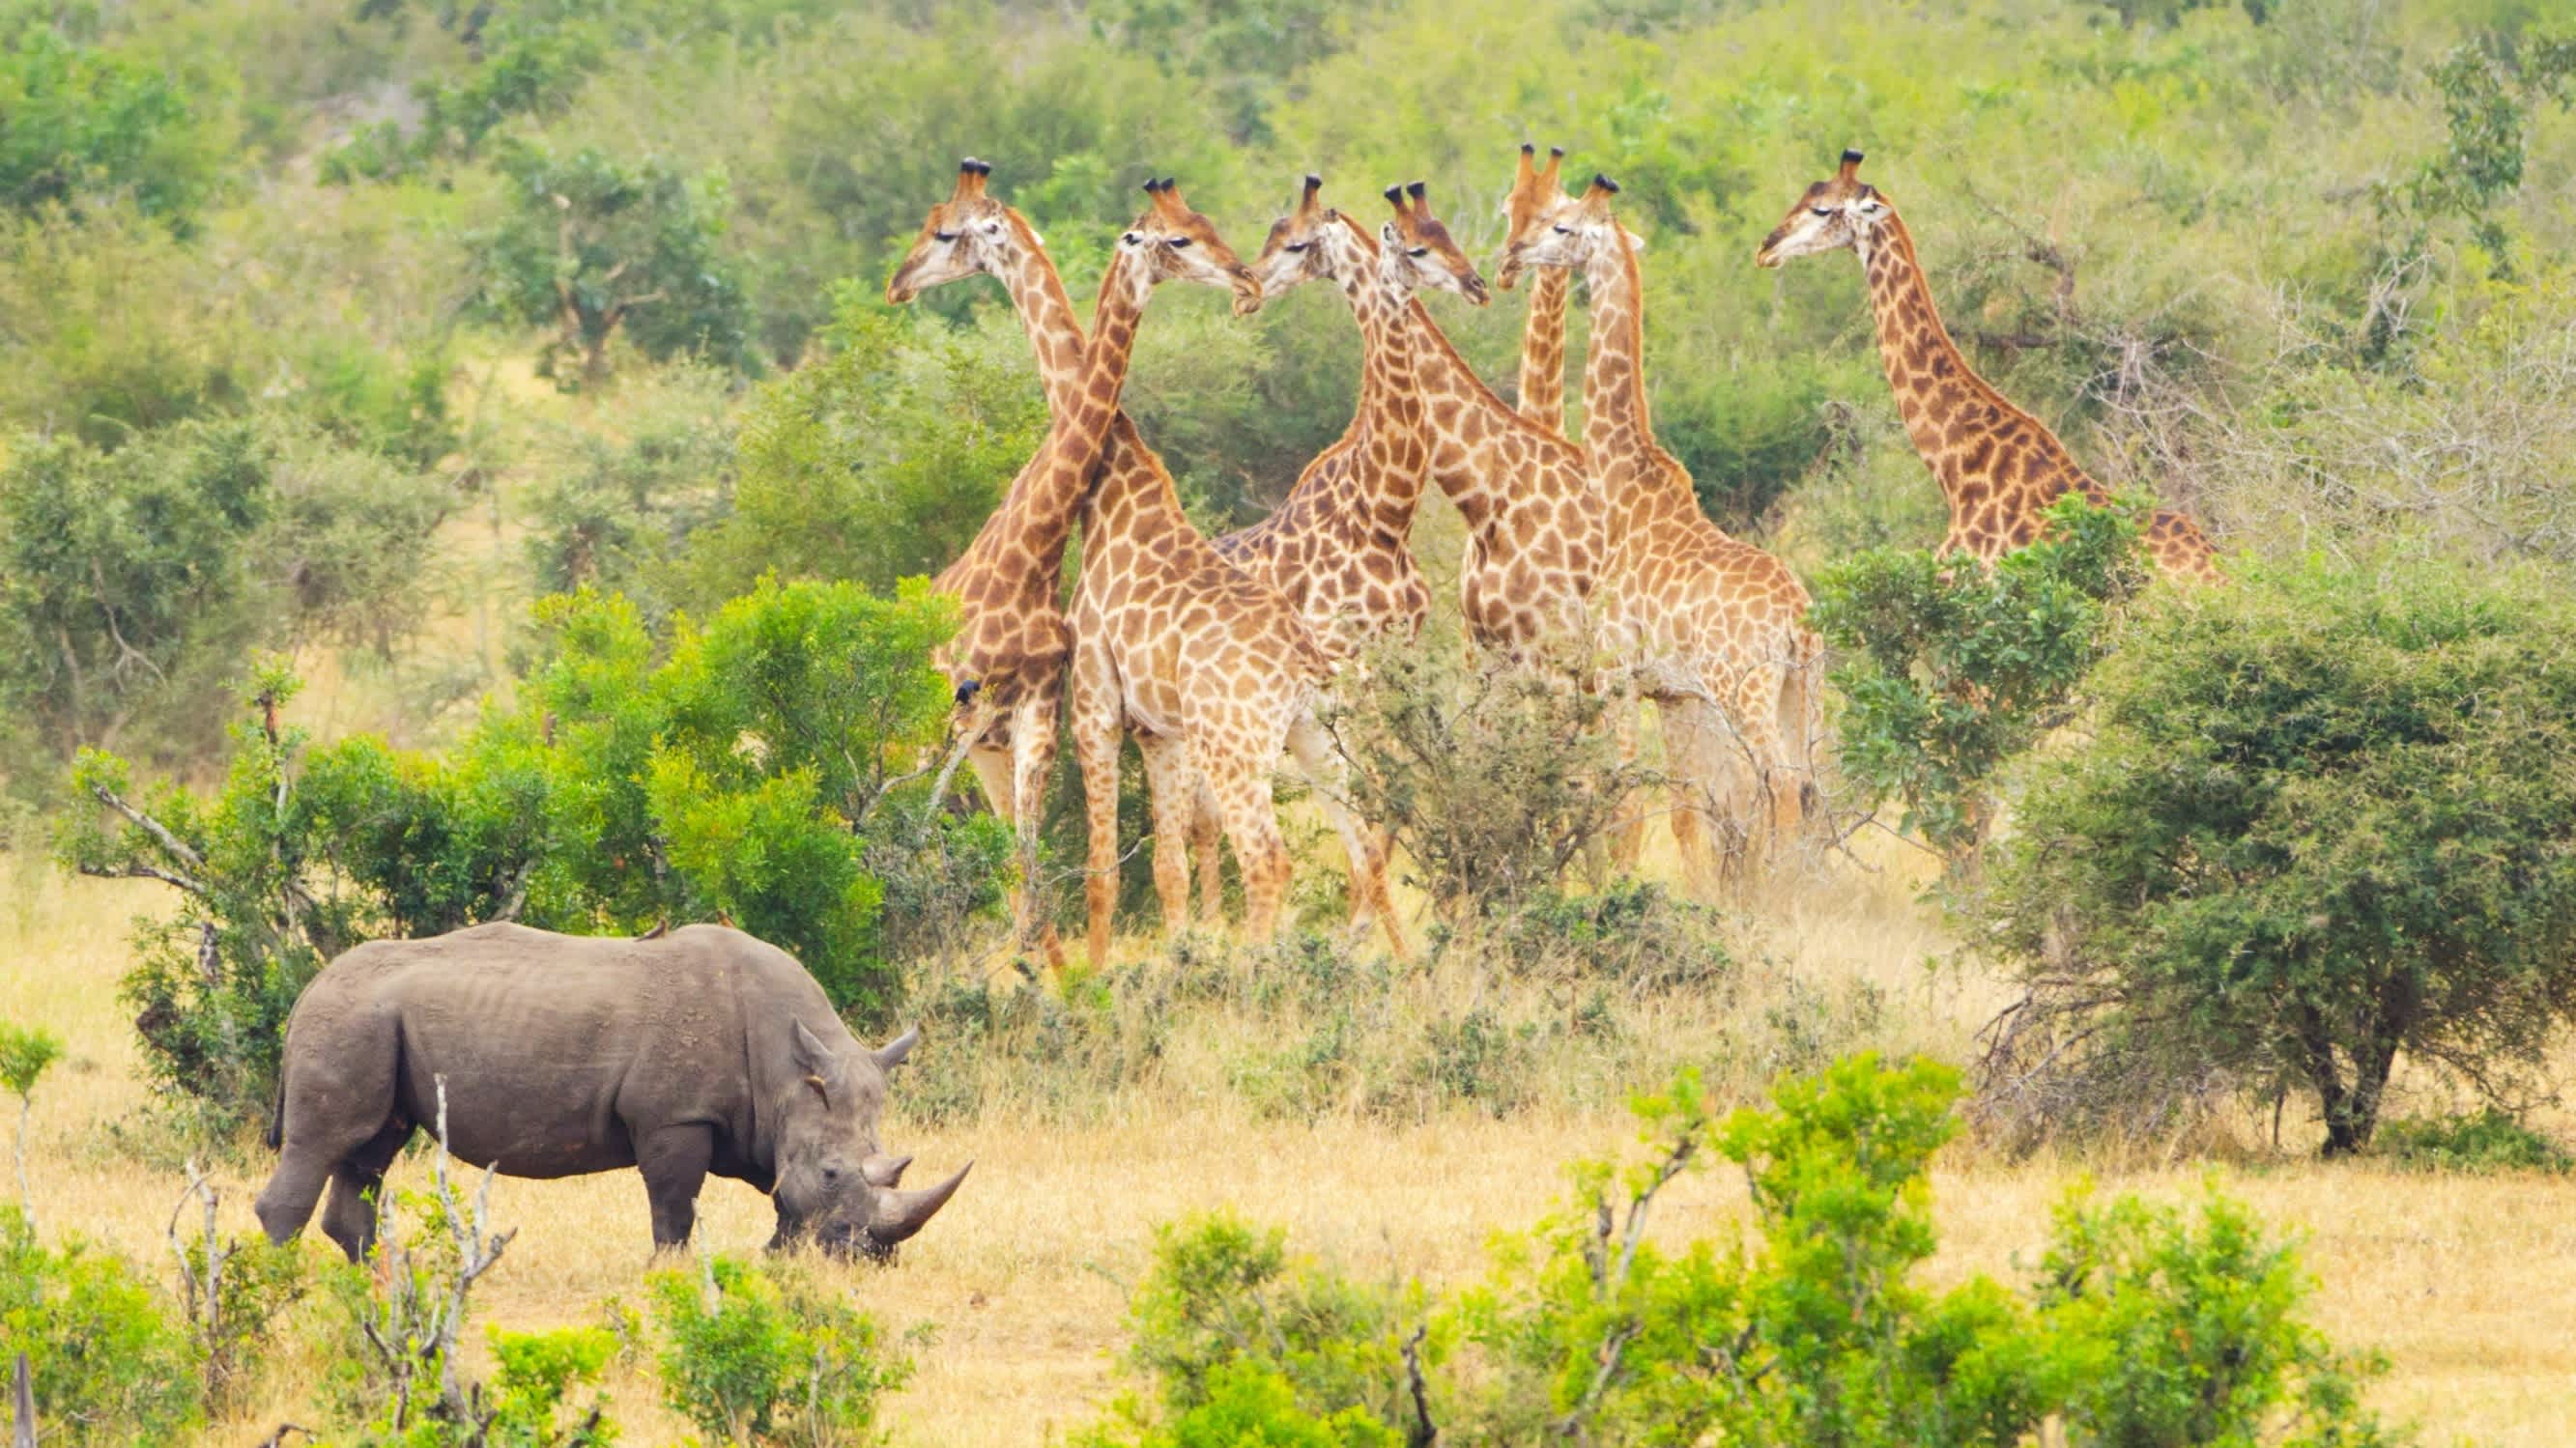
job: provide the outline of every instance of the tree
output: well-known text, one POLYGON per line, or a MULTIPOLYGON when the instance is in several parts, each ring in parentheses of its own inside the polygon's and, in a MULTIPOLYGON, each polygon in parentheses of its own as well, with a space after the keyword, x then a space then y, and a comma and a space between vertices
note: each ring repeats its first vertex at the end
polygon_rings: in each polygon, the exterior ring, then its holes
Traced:
POLYGON ((2564 967, 2576 939, 2576 610, 2546 577, 2409 563, 2374 570, 2314 563, 2261 570, 2233 588, 2168 599, 2118 631, 2118 650, 2084 687, 2096 711, 2092 736, 2040 767, 1982 920, 2029 994, 2000 1024, 1986 1084, 1992 1108, 2049 1122, 2149 1108, 2214 1084, 2262 1099, 2296 1091, 2316 1101, 2330 1155, 2369 1143, 2394 1063, 2404 1053, 2495 1094, 2576 1014, 2576 979, 2564 967))
POLYGON ((719 365, 750 368, 751 308, 730 264, 718 250, 727 198, 720 177, 692 181, 658 158, 628 165, 590 147, 563 157, 537 144, 513 142, 499 148, 497 164, 511 191, 511 212, 504 221, 467 239, 482 280, 477 303, 487 315, 556 330, 540 361, 544 375, 557 376, 562 358, 578 359, 577 385, 594 389, 607 379, 609 341, 621 332, 649 358, 693 353, 719 365))
POLYGON ((54 205, 76 205, 95 192, 125 192, 139 210, 181 231, 215 185, 222 147, 197 112, 196 100, 171 75, 136 58, 75 40, 33 7, 0 14, 0 117, 0 203, 27 212, 54 205))
POLYGON ((2101 655, 2104 626, 2114 606, 2137 591, 2148 578, 2135 546, 2146 509, 2136 502, 2100 508, 2071 493, 2048 510, 2049 534, 1985 567, 1922 550, 1875 549, 1836 564, 1820 580, 1810 621, 1847 659, 1831 676, 1845 697, 1839 761, 1873 806, 1893 795, 1904 803, 1903 827, 1918 831, 1958 870, 1971 866, 1994 820, 1997 769, 2069 717, 2068 700, 2085 673, 2101 655))

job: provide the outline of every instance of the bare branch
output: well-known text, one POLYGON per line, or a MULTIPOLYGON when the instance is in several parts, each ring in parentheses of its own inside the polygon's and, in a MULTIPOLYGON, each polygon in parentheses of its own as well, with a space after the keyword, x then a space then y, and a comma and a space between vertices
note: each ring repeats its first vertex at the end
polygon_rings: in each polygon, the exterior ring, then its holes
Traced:
MULTIPOLYGON (((157 820, 133 806, 103 785, 92 783, 91 792, 98 801, 153 837, 163 850, 191 870, 203 871, 204 858, 157 820)), ((202 893, 203 887, 191 884, 182 887, 202 893)))

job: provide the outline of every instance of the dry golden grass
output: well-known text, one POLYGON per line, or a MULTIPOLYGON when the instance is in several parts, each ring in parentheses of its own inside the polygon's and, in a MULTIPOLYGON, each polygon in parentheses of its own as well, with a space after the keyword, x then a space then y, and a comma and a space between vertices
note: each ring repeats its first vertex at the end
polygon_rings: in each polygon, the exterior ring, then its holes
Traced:
MULTIPOLYGON (((1356 1273, 1455 1281, 1480 1273, 1487 1236, 1526 1225, 1555 1200, 1568 1159, 1615 1149, 1632 1135, 1616 1110, 1538 1110, 1498 1122, 1463 1110, 1402 1130, 1333 1118, 1315 1126, 1262 1120, 1196 1070, 1128 1095, 1098 1125, 1038 1126, 1000 1110, 970 1125, 932 1131, 903 1121, 900 1083, 887 1137, 935 1173, 977 1158, 970 1185, 893 1272, 820 1268, 892 1326, 935 1323, 938 1338, 890 1412, 898 1443, 953 1445, 1043 1444, 1112 1389, 1126 1281, 1141 1272, 1154 1223, 1220 1205, 1290 1228, 1294 1243, 1356 1273)), ((2103 1189, 2189 1196, 2206 1175, 2307 1237, 2317 1320, 2346 1345, 2382 1347, 2395 1362, 2375 1401, 2426 1426, 2428 1442, 2559 1445, 2576 1414, 2576 1182, 2532 1177, 2441 1177, 2248 1156, 2240 1164, 2097 1172, 2103 1189)), ((127 964, 126 917, 159 904, 155 887, 60 880, 26 860, 0 867, 0 1019, 43 1024, 66 1037, 71 1053, 39 1090, 30 1147, 35 1209, 45 1232, 80 1231, 159 1269, 182 1173, 138 1148, 149 1093, 114 985, 127 964)), ((1887 994, 1886 1044, 1957 1053, 1996 988, 1971 976, 1926 973, 1920 962, 1946 945, 1899 867, 1874 878, 1846 869, 1826 884, 1787 888, 1761 905, 1772 950, 1759 968, 1818 980, 1867 979, 1887 994)), ((595 1322, 605 1298, 638 1299, 649 1248, 641 1186, 630 1173, 554 1184, 501 1180, 492 1194, 498 1221, 521 1232, 479 1299, 481 1321, 519 1328, 595 1322)), ((2079 1164, 1994 1162, 1960 1150, 1936 1180, 1944 1275, 2018 1272, 2079 1164)), ((739 1184, 709 1183, 700 1230, 706 1248, 753 1253, 770 1232, 767 1203, 739 1184)), ((1741 1185, 1726 1172, 1691 1177, 1658 1214, 1662 1233, 1712 1232, 1741 1219, 1741 1185)), ((281 1419, 312 1422, 301 1385, 320 1365, 291 1354, 264 1401, 207 1436, 210 1444, 253 1441, 281 1419)), ((682 1435, 643 1370, 626 1368, 609 1385, 629 1442, 660 1445, 682 1435)), ((245 1233, 267 1162, 259 1156, 220 1172, 225 1225, 245 1233)), ((417 1158, 397 1169, 398 1184, 426 1178, 417 1158)))

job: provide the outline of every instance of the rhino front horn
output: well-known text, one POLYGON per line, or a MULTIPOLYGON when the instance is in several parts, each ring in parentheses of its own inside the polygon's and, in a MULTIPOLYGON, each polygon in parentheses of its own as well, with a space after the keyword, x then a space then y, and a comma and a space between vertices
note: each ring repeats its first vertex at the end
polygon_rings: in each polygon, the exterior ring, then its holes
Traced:
POLYGON ((914 1191, 889 1190, 880 1192, 865 1233, 869 1250, 875 1255, 889 1255, 895 1247, 917 1233, 949 1201, 973 1167, 972 1160, 955 1175, 936 1186, 914 1191))

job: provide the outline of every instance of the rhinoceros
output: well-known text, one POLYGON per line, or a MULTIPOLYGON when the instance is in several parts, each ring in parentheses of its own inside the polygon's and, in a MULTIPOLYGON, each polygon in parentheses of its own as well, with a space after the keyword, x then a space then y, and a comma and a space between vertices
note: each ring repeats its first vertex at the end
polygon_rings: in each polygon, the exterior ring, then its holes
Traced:
POLYGON ((644 1178, 656 1249, 681 1247, 693 1231, 696 1196, 707 1173, 745 1181, 774 1199, 778 1247, 799 1239, 883 1258, 948 1202, 972 1165, 927 1190, 898 1189, 908 1158, 883 1155, 876 1135, 889 1075, 915 1045, 914 1031, 873 1052, 855 1041, 808 972, 790 954, 731 928, 696 924, 647 939, 570 937, 510 924, 485 924, 428 939, 366 943, 337 956, 308 984, 292 1010, 285 1041, 280 1098, 268 1139, 282 1156, 256 1207, 269 1238, 282 1243, 303 1230, 328 1180, 333 1189, 323 1229, 354 1261, 367 1254, 376 1224, 370 1199, 391 1160, 419 1128, 435 1128, 443 1082, 450 1154, 509 1176, 550 1179, 638 1166, 644 1178))

